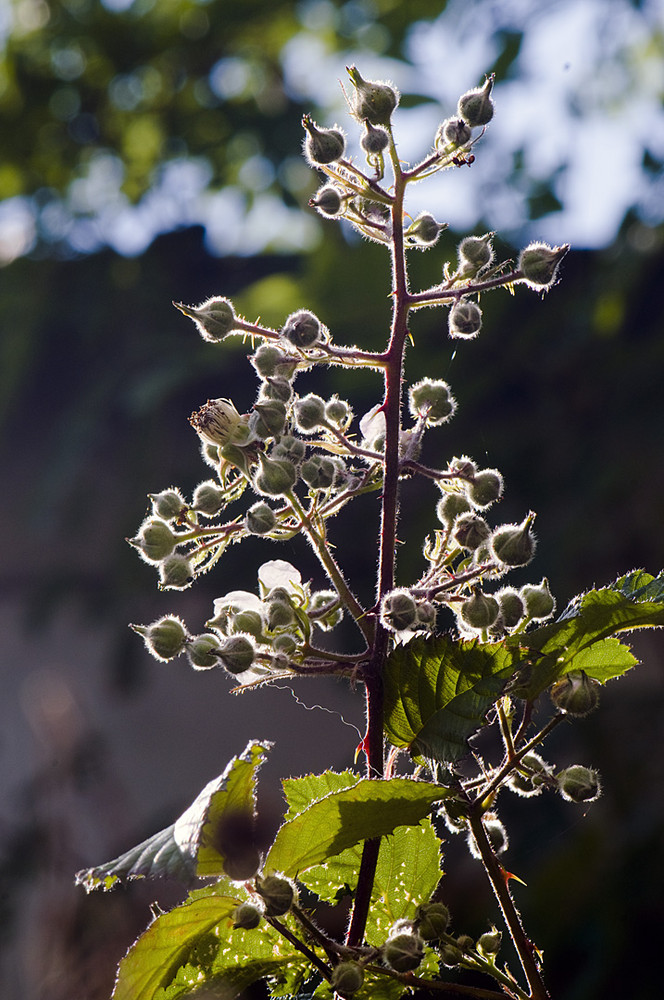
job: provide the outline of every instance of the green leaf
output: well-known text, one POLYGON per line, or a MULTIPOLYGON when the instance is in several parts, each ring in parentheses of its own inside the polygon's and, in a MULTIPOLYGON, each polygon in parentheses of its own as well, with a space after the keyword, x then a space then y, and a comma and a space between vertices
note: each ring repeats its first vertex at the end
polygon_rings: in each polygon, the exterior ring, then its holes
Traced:
MULTIPOLYGON (((226 861, 238 862, 235 851, 238 838, 233 835, 238 831, 251 833, 255 815, 255 774, 271 744, 255 742, 248 744, 244 752, 230 761, 222 775, 210 781, 189 808, 170 826, 108 863, 78 872, 75 880, 89 891, 99 888, 110 889, 116 882, 144 877, 172 877, 188 883, 193 876, 206 877, 222 875, 226 861)), ((242 855, 253 846, 246 837, 238 848, 242 855)))
POLYGON ((385 693, 385 730, 389 740, 397 747, 407 748, 416 759, 431 759, 443 762, 453 762, 467 753, 467 739, 483 725, 486 713, 497 698, 514 669, 516 655, 501 643, 481 644, 476 640, 454 640, 447 635, 430 638, 418 638, 396 648, 389 657, 384 675, 385 693))
POLYGON ((448 789, 404 777, 389 780, 369 779, 358 780, 355 785, 330 794, 313 804, 281 826, 265 861, 265 871, 277 871, 292 877, 362 841, 390 834, 397 826, 416 826, 428 812, 434 802, 448 796, 448 789))
MULTIPOLYGON (((428 817, 417 826, 400 827, 382 840, 378 860, 366 930, 367 943, 378 947, 384 942, 391 926, 397 919, 413 919, 417 906, 430 899, 442 875, 440 867, 441 843, 428 817)), ((326 902, 333 902, 356 885, 362 851, 361 845, 357 845, 326 861, 324 865, 315 866, 299 877, 302 883, 326 902)))
POLYGON ((282 784, 288 807, 284 819, 289 820, 305 810, 314 802, 335 791, 339 791, 345 788, 351 787, 358 782, 358 774, 348 770, 341 773, 330 771, 317 775, 312 774, 301 777, 283 779, 282 784))

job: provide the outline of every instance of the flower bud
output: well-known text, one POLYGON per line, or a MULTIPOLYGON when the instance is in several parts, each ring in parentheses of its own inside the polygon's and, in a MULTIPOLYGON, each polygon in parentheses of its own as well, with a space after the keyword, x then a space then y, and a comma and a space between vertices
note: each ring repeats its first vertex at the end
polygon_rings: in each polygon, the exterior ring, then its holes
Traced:
POLYGON ((228 299, 219 297, 211 297, 197 307, 190 307, 180 303, 172 303, 183 313, 194 321, 203 339, 210 342, 217 342, 223 340, 225 336, 236 328, 237 320, 232 304, 228 299))
POLYGON ((408 241, 416 245, 427 247, 435 245, 442 231, 447 228, 447 223, 439 224, 430 213, 422 212, 405 231, 405 235, 408 241))
POLYGON ((252 904, 244 902, 240 904, 233 913, 232 917, 233 921, 233 929, 240 929, 249 930, 254 929, 259 926, 262 916, 262 911, 252 904))
POLYGON ((302 124, 307 133, 304 144, 305 157, 312 166, 328 164, 337 160, 343 156, 345 149, 345 139, 343 133, 336 129, 319 129, 309 114, 305 114, 302 119, 302 124))
POLYGON ((492 262, 494 254, 492 243, 494 233, 490 232, 480 237, 468 236, 461 241, 458 248, 459 276, 464 277, 473 277, 492 262))
POLYGON ((471 127, 478 127, 487 125, 492 119, 494 111, 494 106, 490 96, 493 87, 494 77, 492 73, 487 79, 483 87, 469 91, 460 97, 457 109, 459 116, 471 127))
POLYGON ((449 909, 442 903, 436 901, 419 906, 416 913, 416 928, 421 937, 426 941, 439 940, 446 931, 450 920, 449 909))
POLYGON ((207 633, 190 638, 186 645, 186 653, 191 666, 195 669, 200 670, 209 669, 218 666, 219 662, 220 641, 215 635, 207 633))
POLYGON ((279 401, 285 404, 289 403, 293 394, 293 388, 290 380, 282 376, 270 376, 262 383, 259 395, 259 402, 265 400, 272 400, 279 401))
POLYGON ((499 603, 500 613, 504 627, 509 630, 517 626, 524 616, 525 610, 524 603, 520 595, 515 588, 510 587, 506 587, 494 594, 499 603))
POLYGON ((285 403, 275 399, 258 402, 254 406, 249 423, 252 433, 262 440, 280 435, 285 427, 287 415, 285 403))
POLYGON ((471 505, 465 495, 466 494, 455 492, 446 492, 437 505, 436 509, 436 513, 439 519, 446 527, 450 528, 458 516, 472 510, 471 505))
POLYGON ((601 791, 598 773, 594 770, 585 767, 581 765, 572 765, 558 774, 556 779, 561 796, 568 801, 580 803, 593 801, 599 797, 601 791))
POLYGON ((397 632, 412 628, 417 625, 417 603, 409 591, 404 589, 396 589, 385 595, 381 604, 381 622, 385 627, 397 632))
POLYGON ((254 485, 257 491, 268 496, 276 496, 285 494, 291 490, 297 479, 297 471, 293 464, 284 460, 274 460, 267 458, 264 454, 259 454, 260 469, 254 480, 254 485))
POLYGON ((556 708, 574 717, 582 717, 590 713, 596 708, 599 701, 599 684, 587 676, 583 670, 570 671, 554 683, 549 690, 551 700, 556 708))
POLYGON ((143 559, 149 563, 159 563, 173 552, 177 541, 177 537, 166 522, 158 518, 151 518, 143 522, 136 537, 127 541, 133 546, 138 549, 143 559))
POLYGON ((230 673, 239 674, 250 668, 255 660, 255 649, 253 643, 249 637, 244 635, 233 635, 222 642, 219 651, 219 659, 224 668, 230 673))
POLYGON ((453 415, 456 409, 456 402, 450 391, 449 385, 441 380, 424 379, 411 387, 409 391, 409 408, 414 420, 424 416, 428 426, 438 426, 448 421, 453 415))
POLYGON ((319 319, 311 312, 307 310, 300 310, 290 314, 280 332, 280 336, 298 348, 309 348, 314 346, 322 340, 322 327, 319 319))
POLYGON ((166 521, 174 520, 178 518, 186 506, 184 499, 179 491, 174 488, 163 491, 157 494, 149 494, 149 499, 151 500, 153 513, 158 517, 166 521))
POLYGON ((537 290, 549 289, 555 282, 559 265, 570 248, 568 243, 557 247, 551 247, 543 243, 533 242, 521 251, 518 261, 518 270, 522 272, 524 281, 528 286, 537 290))
POLYGON ((230 624, 233 632, 236 633, 240 632, 248 634, 256 639, 260 639, 263 635, 264 621, 260 612, 254 609, 246 608, 230 614, 230 624))
POLYGON ((293 884, 287 879, 277 876, 269 876, 257 882, 257 890, 265 903, 265 915, 269 917, 276 917, 285 915, 296 900, 296 894, 293 884))
POLYGON ((490 537, 491 533, 491 529, 485 520, 473 512, 469 513, 460 514, 455 521, 453 535, 454 540, 463 548, 474 551, 490 537))
POLYGON ((465 934, 457 936, 456 943, 458 948, 464 953, 468 953, 475 950, 475 942, 472 936, 465 934))
POLYGON ((389 126, 392 113, 398 105, 399 95, 395 88, 382 82, 364 80, 355 66, 347 68, 350 79, 355 89, 351 99, 352 112, 359 121, 367 121, 372 125, 389 126))
POLYGON ((389 137, 387 131, 380 126, 375 127, 366 118, 364 122, 366 131, 363 134, 360 140, 360 145, 364 152, 370 156, 375 156, 381 154, 387 147, 389 143, 389 137))
POLYGON ((298 643, 296 638, 290 633, 282 633, 275 636, 272 641, 272 647, 275 653, 281 653, 288 657, 292 656, 298 648, 298 643))
POLYGON ((461 605, 459 612, 461 618, 464 623, 474 630, 479 631, 490 628, 498 618, 499 610, 498 602, 494 598, 484 594, 477 588, 470 598, 465 601, 461 605))
POLYGON ((467 490, 468 497, 473 505, 481 509, 485 509, 502 496, 503 488, 503 477, 496 469, 485 469, 476 473, 472 480, 468 485, 467 490))
POLYGON ((334 218, 341 214, 345 206, 343 191, 337 186, 333 184, 326 184, 320 188, 310 200, 309 205, 314 208, 323 216, 327 218, 334 218))
POLYGON ((244 523, 246 528, 249 533, 259 535, 264 535, 273 530, 277 523, 275 514, 271 507, 262 500, 250 507, 245 516, 244 523))
POLYGON ((477 950, 486 958, 490 960, 494 958, 499 952, 502 940, 502 933, 494 928, 494 929, 481 935, 477 942, 477 950))
POLYGON ((452 967, 459 965, 463 958, 463 953, 459 948, 448 944, 446 944, 441 947, 439 954, 442 961, 445 966, 452 967))
POLYGON ((457 147, 467 144, 471 138, 471 129, 467 123, 461 118, 449 118, 440 125, 436 134, 434 145, 438 149, 443 149, 450 145, 457 147))
POLYGON ((173 659, 184 651, 187 632, 181 620, 176 617, 168 616, 160 619, 147 626, 130 625, 130 627, 141 635, 149 652, 157 659, 164 662, 173 659))
POLYGON ((525 605, 526 613, 532 620, 537 621, 544 620, 552 615, 555 609, 555 600, 550 591, 547 578, 543 578, 539 585, 524 585, 520 591, 520 595, 525 605))
POLYGON ((325 420, 325 402, 320 396, 311 393, 296 400, 294 407, 294 413, 295 419, 298 429, 305 433, 313 433, 322 425, 325 420))
POLYGON ((420 965, 424 956, 424 941, 418 933, 399 933, 389 938, 383 947, 383 957, 386 963, 397 972, 410 972, 420 965))
POLYGON ((330 630, 340 623, 343 617, 343 610, 337 593, 332 590, 322 590, 312 594, 307 610, 310 618, 320 628, 325 631, 330 630))
POLYGON ((192 500, 192 506, 194 510, 209 517, 214 517, 222 510, 225 504, 225 494, 213 480, 208 480, 199 484, 195 489, 192 500))
POLYGON ((364 980, 364 972, 362 968, 358 963, 350 961, 343 961, 334 967, 330 980, 330 987, 332 991, 343 997, 349 996, 359 990, 363 984, 364 980))
POLYGON ((297 466, 301 463, 306 453, 306 446, 304 442, 297 438, 291 435, 284 435, 273 447, 271 453, 271 458, 281 460, 285 460, 297 466))
POLYGON ((544 787, 552 768, 536 753, 531 751, 521 758, 520 764, 527 772, 516 769, 511 772, 506 782, 507 786, 514 792, 522 797, 530 797, 540 794, 544 787))
POLYGON ((159 585, 160 589, 186 589, 193 582, 194 576, 194 571, 190 560, 185 556, 178 553, 174 553, 160 563, 160 581, 159 585))
POLYGON ((206 441, 219 446, 230 444, 243 445, 249 441, 250 435, 247 418, 240 415, 230 400, 226 399, 209 400, 197 411, 191 414, 189 421, 200 436, 206 441))
POLYGON ((486 813, 483 819, 484 827, 488 838, 494 853, 501 854, 507 850, 509 843, 507 832, 503 824, 494 813, 486 813))
POLYGON ((522 566, 530 562, 534 556, 536 545, 536 541, 531 528, 535 515, 531 512, 520 525, 502 525, 494 531, 491 540, 491 549, 496 559, 507 566, 522 566))
POLYGON ((336 469, 334 464, 330 458, 318 455, 314 455, 302 464, 300 471, 301 478, 311 489, 327 489, 331 488, 334 482, 336 474, 336 469))
POLYGON ((325 417, 327 421, 339 427, 344 428, 348 426, 352 417, 352 410, 347 402, 335 395, 327 401, 325 408, 325 417))
POLYGON ((252 364, 261 378, 282 377, 289 379, 293 376, 297 366, 297 358, 285 352, 273 344, 264 343, 260 346, 250 358, 252 364))
POLYGON ((416 628, 430 630, 434 628, 437 614, 437 609, 433 603, 425 600, 417 602, 417 615, 416 628))
POLYGON ((459 301, 450 309, 448 319, 448 333, 451 338, 458 339, 473 339, 480 331, 482 323, 482 312, 479 306, 471 301, 459 301))
POLYGON ((289 626, 296 620, 296 616, 292 604, 289 599, 283 600, 271 600, 268 606, 267 618, 268 628, 272 631, 275 629, 289 626))

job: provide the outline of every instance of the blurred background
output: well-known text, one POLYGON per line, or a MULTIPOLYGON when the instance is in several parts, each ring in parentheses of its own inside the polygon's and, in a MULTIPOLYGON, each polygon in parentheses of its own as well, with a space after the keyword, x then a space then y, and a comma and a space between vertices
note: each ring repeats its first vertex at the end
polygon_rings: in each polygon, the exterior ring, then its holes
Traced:
MULTIPOLYGON (((189 592, 157 593, 155 573, 124 544, 145 515, 148 494, 176 484, 188 494, 208 474, 187 416, 209 397, 231 395, 241 411, 253 402, 255 387, 243 344, 205 345, 170 301, 199 302, 213 293, 230 296, 240 313, 278 326, 295 307, 316 310, 339 342, 379 349, 387 332, 389 277, 385 252, 307 209, 318 180, 301 158, 301 114, 349 127, 342 85, 351 62, 367 77, 391 79, 404 95, 395 121, 402 157, 413 162, 428 151, 439 122, 455 112, 457 97, 495 71, 496 115, 469 168, 448 172, 412 192, 411 214, 425 207, 451 228, 428 255, 411 254, 413 288, 437 281, 462 235, 495 230, 497 251, 506 258, 533 238, 572 243, 559 283, 543 301, 525 289, 485 297, 483 335, 458 347, 446 338, 444 312, 417 314, 407 376, 449 379, 460 407, 452 425, 430 436, 428 457, 438 465, 459 452, 503 471, 507 495, 493 517, 510 522, 535 509, 540 543, 535 563, 509 579, 517 585, 547 575, 561 608, 578 592, 640 566, 656 574, 664 564, 664 314, 661 295, 664 257, 664 11, 659 0, 241 0, 0 0, 0 419, 2 423, 0 758, 0 978, 3 997, 30 1000, 103 1000, 110 995, 116 963, 150 918, 149 902, 171 905, 182 896, 180 887, 137 884, 109 895, 87 897, 72 884, 74 871, 107 860, 170 823, 251 738, 269 738, 277 744, 261 775, 260 810, 278 823, 281 776, 351 765, 362 727, 362 695, 334 683, 232 696, 224 676, 153 661, 128 627, 173 611, 200 630, 216 597, 238 587, 253 589, 261 560, 284 557, 316 576, 305 546, 244 543, 189 592)), ((561 1000, 659 996, 664 858, 664 644, 658 632, 633 638, 642 666, 606 690, 600 710, 551 743, 555 761, 596 765, 604 777, 605 795, 588 811, 556 800, 501 802, 512 839, 508 866, 529 884, 514 890, 528 929, 545 952, 552 995, 561 1000)), ((456 930, 479 935, 490 905, 479 869, 453 841, 446 863, 456 930)), ((358 546, 377 516, 374 498, 339 520, 335 537, 342 562, 364 595, 371 593, 375 554, 358 546)), ((400 583, 419 576, 421 538, 434 527, 435 490, 409 484, 404 500, 400 583)), ((379 400, 379 378, 323 371, 308 380, 323 396, 339 390, 361 414, 379 400)))

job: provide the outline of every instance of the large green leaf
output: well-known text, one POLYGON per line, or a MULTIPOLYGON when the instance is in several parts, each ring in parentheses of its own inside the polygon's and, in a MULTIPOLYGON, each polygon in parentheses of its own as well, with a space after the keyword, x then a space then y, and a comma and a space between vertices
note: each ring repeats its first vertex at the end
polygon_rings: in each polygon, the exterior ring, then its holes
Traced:
POLYGON ((288 806, 284 819, 290 820, 310 806, 314 802, 323 798, 332 792, 351 787, 358 782, 358 774, 348 770, 343 772, 327 771, 317 775, 312 774, 294 778, 287 778, 282 781, 284 793, 288 806))
POLYGON ((500 694, 507 680, 513 674, 515 655, 502 644, 481 644, 475 640, 455 640, 448 635, 431 638, 418 638, 396 648, 388 659, 384 676, 385 690, 385 728, 387 736, 395 746, 409 749, 416 758, 452 762, 466 753, 468 738, 482 726, 487 711, 500 694))
MULTIPOLYGON (((418 905, 430 899, 440 879, 441 842, 434 830, 429 818, 425 818, 417 827, 400 827, 382 840, 378 860, 365 936, 369 944, 379 946, 384 942, 391 926, 397 919, 413 919, 418 905)), ((325 902, 334 902, 343 895, 353 891, 356 884, 362 852, 362 845, 357 845, 329 859, 322 865, 314 866, 300 876, 300 881, 325 902)))
POLYGON ((353 786, 329 794, 284 823, 279 830, 265 861, 265 871, 278 871, 293 877, 364 840, 387 835, 400 826, 416 826, 429 811, 433 803, 449 794, 444 788, 412 779, 396 778, 391 780, 361 779, 353 786))
POLYGON ((243 753, 231 760, 222 774, 209 782, 189 808, 170 826, 108 863, 78 872, 75 880, 89 891, 99 888, 110 889, 117 881, 145 877, 171 877, 187 882, 194 876, 204 877, 221 876, 227 863, 240 864, 249 850, 256 851, 250 839, 255 817, 255 788, 256 772, 269 748, 269 743, 248 743, 243 753))

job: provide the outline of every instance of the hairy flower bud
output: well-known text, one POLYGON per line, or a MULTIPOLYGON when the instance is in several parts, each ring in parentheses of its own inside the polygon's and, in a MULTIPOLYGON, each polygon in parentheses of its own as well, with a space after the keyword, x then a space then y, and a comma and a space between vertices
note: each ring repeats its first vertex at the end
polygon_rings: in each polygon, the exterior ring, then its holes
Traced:
POLYGON ((417 217, 406 230, 404 235, 410 243, 424 247, 429 247, 435 245, 442 231, 448 227, 446 223, 438 223, 430 213, 422 212, 417 217))
POLYGON ((254 929, 259 926, 262 916, 262 911, 252 904, 246 902, 240 904, 235 910, 232 915, 233 923, 233 929, 240 929, 249 930, 254 929))
POLYGON ((151 499, 153 512, 157 517, 167 521, 174 520, 178 518, 186 507, 184 499, 179 491, 173 487, 156 494, 148 494, 150 501, 151 499))
POLYGON ((552 769, 537 753, 530 751, 521 758, 520 765, 521 769, 516 769, 512 771, 507 779, 506 783, 511 790, 522 797, 530 797, 540 794, 547 782, 552 769))
POLYGON ((183 623, 178 617, 167 616, 159 619, 148 626, 130 625, 132 629, 141 635, 149 652, 157 659, 164 662, 173 659, 184 651, 187 633, 183 623))
POLYGON ((364 972, 362 968, 358 963, 350 961, 343 961, 334 967, 330 980, 330 987, 332 991, 343 997, 349 996, 359 990, 363 984, 364 980, 364 972))
POLYGON ((186 645, 186 654, 191 666, 197 670, 210 669, 219 665, 220 640, 216 636, 210 633, 205 633, 189 639, 186 645))
POLYGON ((208 480, 199 484, 195 489, 192 500, 192 506, 194 510, 209 517, 214 517, 222 510, 225 504, 225 494, 213 480, 208 480))
POLYGON ((302 124, 307 133, 304 144, 304 151, 308 162, 313 166, 329 164, 337 160, 343 156, 345 149, 345 137, 340 129, 319 129, 309 114, 305 114, 302 119, 302 124))
POLYGON ((296 357, 285 352, 273 344, 264 343, 260 346, 250 358, 252 364, 261 378, 282 377, 288 379, 292 377, 296 369, 298 361, 296 357))
POLYGON ((370 156, 375 156, 381 154, 387 147, 389 143, 389 137, 387 131, 380 126, 373 126, 369 120, 364 119, 365 131, 360 140, 360 145, 364 152, 370 156))
POLYGON ((277 917, 286 914, 296 900, 296 893, 293 884, 287 879, 273 875, 260 880, 257 884, 257 890, 265 905, 265 915, 269 917, 277 917))
POLYGON ((253 643, 249 637, 244 635, 233 635, 224 640, 221 644, 218 655, 222 665, 229 673, 238 674, 248 670, 254 663, 256 652, 253 643))
POLYGON ((320 455, 314 455, 302 464, 300 471, 301 477, 306 484, 313 489, 329 489, 333 485, 336 474, 336 467, 331 459, 320 455))
POLYGON ((127 539, 131 545, 138 549, 143 559, 149 563, 159 563, 173 552, 177 541, 177 537, 166 522, 158 518, 149 518, 142 524, 136 537, 132 539, 127 539))
POLYGON ((551 287, 555 282, 559 265, 570 248, 568 243, 557 247, 551 247, 544 243, 533 242, 521 251, 518 261, 518 270, 522 272, 524 282, 530 287, 540 291, 551 287))
POLYGON ((594 770, 580 765, 572 765, 558 774, 556 779, 559 791, 562 797, 568 801, 580 803, 593 801, 599 797, 601 791, 598 773, 594 770))
POLYGON ((482 311, 476 303, 471 301, 459 301, 450 309, 448 319, 448 333, 451 338, 460 339, 473 339, 480 331, 482 323, 482 311))
POLYGON ((453 538, 463 548, 474 551, 490 537, 491 533, 491 529, 485 520, 474 512, 460 514, 457 518, 454 525, 453 538))
POLYGON ((480 237, 470 236, 463 239, 458 247, 459 277, 473 277, 492 262, 494 254, 492 243, 494 233, 490 232, 480 237))
POLYGON ((467 486, 467 495, 473 505, 481 509, 485 509, 502 496, 503 488, 503 478, 499 471, 494 469, 485 469, 476 473, 467 486))
POLYGON ((252 433, 262 440, 277 436, 281 434, 286 424, 287 412, 285 403, 276 399, 260 401, 254 404, 253 411, 250 417, 249 423, 252 433))
POLYGON ((419 906, 416 913, 415 925, 418 932, 425 941, 439 940, 446 931, 450 921, 449 909, 441 902, 431 902, 419 906))
POLYGON ((440 948, 440 956, 443 964, 448 967, 453 967, 459 965, 463 958, 463 953, 457 946, 446 944, 440 948))
POLYGON ((554 683, 549 690, 551 700, 556 708, 572 716, 579 717, 586 716, 597 707, 599 700, 599 683, 589 677, 582 669, 578 671, 570 671, 554 683))
POLYGON ((340 623, 343 617, 343 610, 337 593, 332 590, 321 590, 312 594, 307 611, 310 618, 320 628, 325 631, 333 628, 340 623))
POLYGON ((424 941, 418 933, 399 933, 389 937, 383 948, 383 957, 386 963, 397 972, 405 972, 412 971, 420 965, 424 956, 424 941))
POLYGON ((544 577, 539 585, 525 585, 521 588, 520 595, 525 605, 526 613, 528 617, 535 621, 545 620, 552 615, 555 609, 555 600, 549 588, 548 580, 544 577))
POLYGON ((189 421, 201 438, 208 442, 222 447, 229 444, 244 445, 249 441, 251 435, 247 418, 240 415, 231 401, 227 399, 208 400, 199 410, 191 414, 189 421))
POLYGON ((271 507, 263 501, 259 501, 250 508, 245 515, 244 522, 246 528, 249 533, 259 535, 264 535, 273 530, 277 523, 275 514, 271 507))
POLYGON ((332 184, 326 184, 320 188, 311 198, 309 202, 310 206, 315 208, 323 216, 327 218, 334 218, 342 214, 345 204, 343 191, 336 185, 332 184))
POLYGON ((487 125, 492 119, 494 111, 494 106, 490 96, 493 87, 494 77, 492 73, 487 79, 483 87, 472 90, 466 93, 459 99, 457 110, 460 117, 471 127, 479 127, 487 125))
POLYGON ((467 122, 460 118, 449 118, 440 125, 437 131, 434 144, 437 149, 441 150, 448 146, 452 146, 456 147, 465 145, 471 140, 471 129, 467 122))
POLYGON ((186 589, 193 582, 194 576, 194 572, 190 559, 183 555, 178 553, 174 553, 160 563, 159 572, 160 581, 159 584, 160 589, 186 589))
POLYGON ((258 492, 270 496, 278 496, 289 492, 295 484, 297 477, 297 470, 291 462, 279 459, 275 460, 267 458, 262 452, 259 456, 260 468, 254 479, 254 486, 258 492))
POLYGON ((399 95, 395 88, 386 83, 374 81, 365 81, 355 66, 347 68, 351 81, 355 89, 351 99, 352 112, 359 121, 367 121, 372 125, 386 126, 390 124, 392 113, 399 103, 399 95))
POLYGON ((498 618, 499 610, 498 602, 494 598, 484 594, 477 588, 470 598, 462 603, 459 613, 463 622, 472 629, 479 631, 490 628, 498 618))
POLYGON ((294 413, 296 424, 299 430, 305 433, 313 433, 322 425, 325 420, 325 402, 320 396, 311 393, 296 400, 294 407, 294 413))
POLYGON ((398 632, 413 628, 417 623, 417 603, 409 591, 404 589, 396 589, 385 595, 381 604, 381 621, 385 627, 398 632))
POLYGON ((436 513, 439 519, 446 527, 450 528, 458 516, 472 510, 471 505, 464 493, 454 492, 446 492, 437 505, 436 509, 436 513))
POLYGON ((280 332, 280 336, 298 348, 309 348, 314 346, 322 340, 322 327, 320 321, 312 312, 303 309, 290 314, 280 332))
POLYGON ((291 435, 284 435, 273 447, 271 453, 271 457, 276 460, 285 460, 297 466, 301 463, 306 453, 306 446, 304 442, 297 438, 291 435))
POLYGON ((500 610, 500 614, 504 627, 509 630, 517 626, 524 616, 525 612, 525 605, 519 593, 514 587, 505 587, 493 595, 498 601, 500 610))
POLYGON ((429 426, 436 426, 447 422, 453 415, 456 409, 456 402, 447 383, 441 380, 423 379, 411 387, 409 391, 409 408, 413 419, 424 418, 429 426))
POLYGON ((236 328, 237 320, 232 304, 228 299, 220 297, 211 297, 197 307, 190 307, 180 303, 172 303, 183 313, 194 321, 203 339, 212 342, 217 342, 223 340, 225 336, 236 328))
POLYGON ((334 395, 327 402, 325 406, 325 417, 327 421, 339 427, 343 428, 347 427, 351 420, 352 416, 352 410, 347 402, 334 395))
POLYGON ((293 388, 290 380, 282 376, 273 376, 267 378, 262 384, 259 393, 258 402, 269 401, 278 401, 285 404, 289 403, 293 395, 293 388))
POLYGON ((486 959, 493 960, 500 950, 502 939, 502 933, 494 928, 494 929, 481 935, 477 942, 477 949, 486 959))
POLYGON ((502 525, 494 531, 491 540, 491 547, 496 560, 508 566, 522 566, 530 562, 534 556, 536 546, 536 542, 532 529, 532 525, 535 515, 531 512, 520 525, 502 525))

